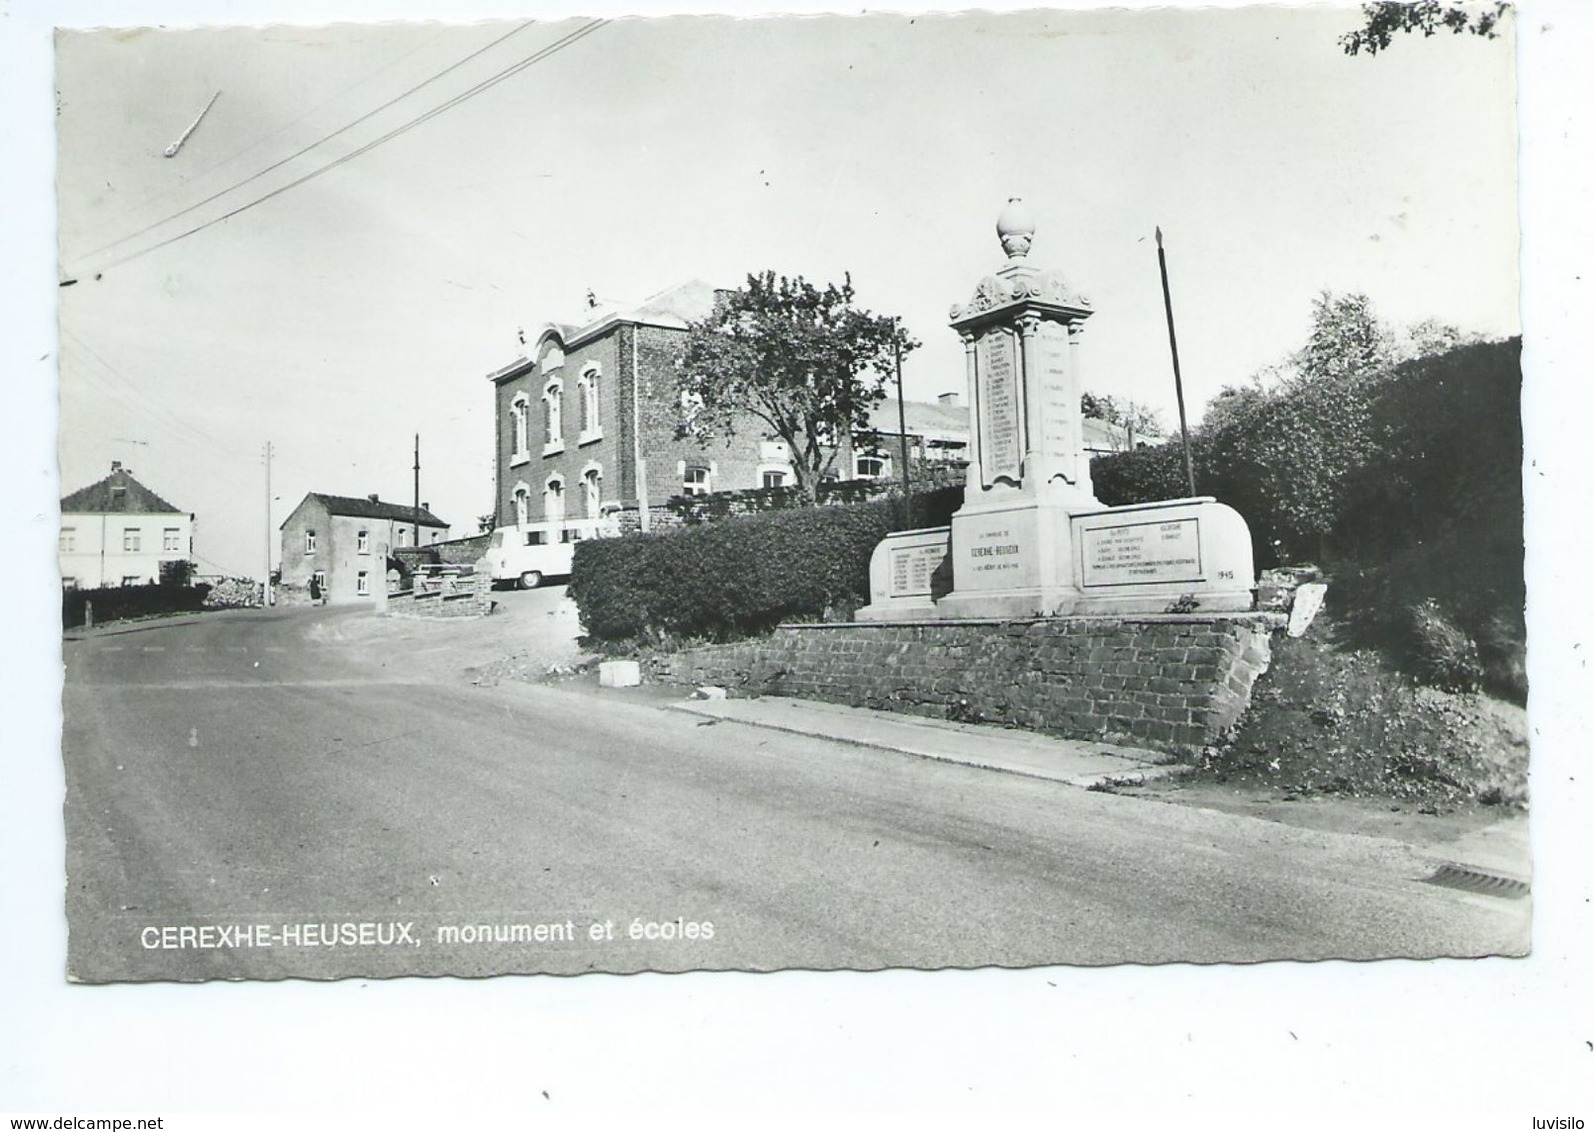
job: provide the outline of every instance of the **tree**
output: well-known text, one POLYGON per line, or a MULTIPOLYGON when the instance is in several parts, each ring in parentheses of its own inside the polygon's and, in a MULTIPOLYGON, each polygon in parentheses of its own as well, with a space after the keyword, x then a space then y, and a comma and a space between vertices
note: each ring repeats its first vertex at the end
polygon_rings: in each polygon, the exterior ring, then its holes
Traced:
POLYGON ((172 587, 187 587, 192 585, 192 580, 198 568, 193 561, 185 560, 169 560, 160 562, 158 569, 158 581, 161 586, 172 587))
POLYGON ((1395 0, 1380 0, 1362 5, 1363 26, 1341 38, 1339 42, 1347 54, 1354 55, 1364 52, 1371 55, 1388 48, 1397 34, 1419 31, 1427 38, 1444 29, 1457 34, 1465 32, 1486 38, 1495 38, 1497 28, 1510 6, 1505 0, 1480 5, 1449 0, 1421 0, 1402 2, 1395 0))
POLYGON ((893 375, 893 346, 905 355, 918 345, 891 319, 857 307, 850 279, 820 288, 799 277, 789 278, 769 272, 749 276, 745 286, 722 296, 711 315, 691 324, 677 379, 683 413, 676 436, 704 441, 733 434, 752 419, 766 435, 785 441, 801 494, 811 502, 821 480, 832 471, 842 439, 867 430, 871 409, 884 399, 887 380, 893 375))
POLYGON ((1134 450, 1140 443, 1162 438, 1166 433, 1159 411, 1151 407, 1129 399, 1086 391, 1081 396, 1081 415, 1116 426, 1123 431, 1121 436, 1114 435, 1114 451, 1134 450))
POLYGON ((1312 326, 1307 343, 1293 358, 1297 381, 1311 381, 1361 375, 1388 368, 1398 357, 1395 335, 1377 318, 1369 298, 1364 294, 1335 295, 1325 289, 1313 301, 1312 326))
POLYGON ((1225 385, 1220 391, 1204 408, 1201 422, 1196 431, 1202 435, 1211 436, 1248 420, 1272 399, 1272 394, 1260 383, 1254 381, 1244 385, 1225 385))

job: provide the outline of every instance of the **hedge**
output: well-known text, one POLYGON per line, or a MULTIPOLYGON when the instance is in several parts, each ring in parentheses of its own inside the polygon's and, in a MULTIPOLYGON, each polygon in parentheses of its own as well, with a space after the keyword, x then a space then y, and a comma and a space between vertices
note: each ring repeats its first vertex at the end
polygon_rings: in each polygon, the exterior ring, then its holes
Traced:
POLYGON ((846 506, 817 506, 733 517, 660 533, 577 543, 568 593, 577 603, 584 631, 594 639, 615 641, 663 634, 724 640, 766 632, 785 620, 823 617, 840 608, 849 610, 867 600, 869 560, 876 545, 891 531, 908 527, 945 525, 961 499, 961 489, 945 489, 914 497, 911 515, 904 516, 900 498, 846 506))
MULTIPOLYGON (((1266 399, 1216 432, 1197 436, 1191 448, 1198 492, 1234 506, 1249 522, 1259 566, 1339 555, 1386 553, 1419 538, 1450 533, 1459 526, 1521 525, 1520 339, 1466 346, 1381 372, 1322 379, 1266 399)), ((1098 497, 1111 506, 1187 495, 1179 443, 1099 458, 1091 466, 1098 497)))
POLYGON ((69 629, 83 626, 86 621, 86 603, 92 603, 95 623, 177 612, 200 612, 211 587, 205 583, 192 586, 146 585, 63 590, 63 627, 69 629))

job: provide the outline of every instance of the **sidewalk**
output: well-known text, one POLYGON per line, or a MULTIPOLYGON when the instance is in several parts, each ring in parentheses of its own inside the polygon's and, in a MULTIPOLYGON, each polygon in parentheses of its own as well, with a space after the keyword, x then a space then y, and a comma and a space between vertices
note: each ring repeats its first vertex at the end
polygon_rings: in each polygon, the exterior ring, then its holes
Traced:
MULTIPOLYGON (((1182 789, 1170 780, 1186 771, 1185 765, 1167 763, 1165 755, 1144 749, 1056 738, 986 725, 956 723, 834 704, 778 697, 677 701, 661 706, 714 720, 820 738, 932 760, 1050 780, 1082 789, 1097 786, 1128 787, 1130 797, 1209 808, 1202 791, 1181 800, 1182 789), (1135 791, 1134 786, 1162 786, 1155 794, 1135 791)), ((1528 820, 1525 815, 1511 815, 1460 831, 1443 819, 1433 819, 1433 828, 1382 828, 1354 820, 1309 820, 1310 806, 1275 804, 1245 814, 1253 819, 1406 842, 1431 862, 1437 880, 1449 874, 1452 886, 1508 897, 1526 894, 1531 872, 1528 820)), ((1241 808, 1218 807, 1233 814, 1246 812, 1241 808)), ((1353 818, 1349 810, 1338 817, 1353 818)))
POLYGON ((1080 787, 1102 784, 1135 784, 1181 771, 1182 767, 1167 764, 1165 755, 1143 749, 1047 737, 1028 732, 985 725, 958 723, 828 703, 776 697, 747 699, 685 700, 668 707, 717 720, 832 740, 935 760, 1051 780, 1080 787))

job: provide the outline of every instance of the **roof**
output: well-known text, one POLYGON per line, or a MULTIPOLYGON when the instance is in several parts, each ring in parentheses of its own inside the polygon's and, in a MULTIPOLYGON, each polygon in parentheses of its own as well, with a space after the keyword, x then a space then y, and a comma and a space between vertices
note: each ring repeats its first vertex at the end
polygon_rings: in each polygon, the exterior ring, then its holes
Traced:
POLYGON ((423 507, 419 508, 362 497, 346 497, 311 491, 307 496, 320 502, 330 515, 392 520, 442 528, 446 528, 450 525, 423 507))
MULTIPOLYGON (((938 402, 906 401, 903 406, 907 432, 911 436, 921 436, 928 440, 952 440, 966 443, 969 438, 969 413, 966 407, 958 405, 945 405, 938 402)), ((869 429, 883 434, 900 435, 897 403, 894 398, 888 397, 872 409, 869 419, 869 429)))
POLYGON ((180 509, 172 505, 135 479, 129 470, 113 465, 112 473, 101 481, 72 493, 61 500, 60 508, 63 514, 136 513, 161 513, 184 514, 180 509))
MULTIPOLYGON (((622 324, 644 325, 683 330, 692 322, 705 318, 713 311, 716 300, 716 288, 700 278, 660 291, 636 306, 603 308, 591 313, 589 321, 578 326, 556 322, 545 323, 536 338, 526 344, 534 355, 546 337, 553 335, 565 349, 573 349, 622 324)), ((531 359, 523 355, 487 375, 490 381, 500 382, 524 373, 532 364, 531 359)))
MULTIPOLYGON (((969 439, 969 412, 966 406, 926 402, 907 401, 904 406, 907 431, 910 436, 919 436, 928 441, 946 441, 967 443, 969 439)), ((1126 447, 1127 434, 1124 427, 1090 417, 1082 417, 1082 442, 1087 450, 1099 452, 1119 451, 1126 447)), ((899 435, 897 407, 894 399, 889 397, 874 408, 870 415, 870 429, 884 435, 899 435)))

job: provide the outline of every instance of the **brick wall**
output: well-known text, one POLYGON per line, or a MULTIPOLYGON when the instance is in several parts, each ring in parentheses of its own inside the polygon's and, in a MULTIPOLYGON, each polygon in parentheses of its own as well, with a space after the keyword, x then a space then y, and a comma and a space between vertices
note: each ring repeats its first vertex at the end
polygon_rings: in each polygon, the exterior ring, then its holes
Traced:
POLYGON ((1062 618, 1008 622, 929 622, 888 625, 788 625, 762 640, 686 650, 650 661, 649 678, 666 683, 721 685, 743 694, 787 695, 936 717, 996 723, 1076 738, 1116 740, 1189 756, 1234 726, 1247 706, 1254 681, 1270 664, 1270 633, 1284 624, 1277 615, 1241 614, 1215 617, 1159 615, 1130 618, 1062 618))

